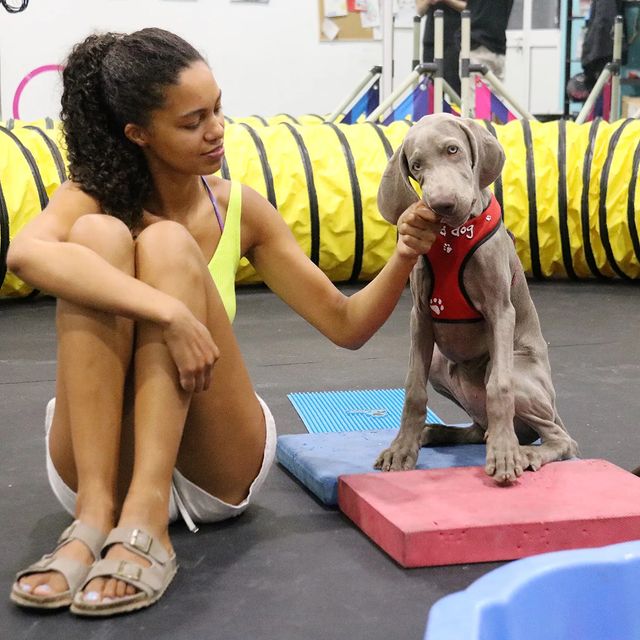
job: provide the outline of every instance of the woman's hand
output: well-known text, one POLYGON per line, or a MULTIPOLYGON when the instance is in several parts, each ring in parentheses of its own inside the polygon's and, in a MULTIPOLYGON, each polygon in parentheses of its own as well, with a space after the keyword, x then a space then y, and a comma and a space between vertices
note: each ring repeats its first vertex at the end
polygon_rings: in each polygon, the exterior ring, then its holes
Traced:
POLYGON ((178 370, 181 387, 188 392, 199 392, 207 389, 210 385, 213 366, 220 355, 219 349, 214 342, 207 327, 198 320, 185 305, 179 303, 169 323, 163 328, 163 337, 178 370))
POLYGON ((397 251, 400 256, 411 259, 415 259, 421 255, 428 253, 439 233, 442 225, 438 220, 436 214, 425 205, 423 201, 419 201, 409 206, 400 216, 397 223, 398 236, 397 251))

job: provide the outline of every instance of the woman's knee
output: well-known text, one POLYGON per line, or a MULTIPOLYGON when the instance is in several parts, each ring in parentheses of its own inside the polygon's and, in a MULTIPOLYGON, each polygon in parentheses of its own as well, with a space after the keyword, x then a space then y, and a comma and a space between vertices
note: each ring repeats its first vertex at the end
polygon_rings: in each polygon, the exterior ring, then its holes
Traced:
POLYGON ((136 273, 137 277, 145 281, 152 281, 159 277, 198 279, 202 278, 206 265, 201 251, 196 241, 186 228, 182 224, 171 221, 162 221, 149 226, 140 233, 135 242, 135 251, 136 273))
POLYGON ((129 273, 133 273, 134 259, 134 242, 130 231, 124 223, 113 216, 102 214, 88 214, 80 217, 71 228, 68 238, 70 242, 83 245, 89 248, 115 266, 129 273))

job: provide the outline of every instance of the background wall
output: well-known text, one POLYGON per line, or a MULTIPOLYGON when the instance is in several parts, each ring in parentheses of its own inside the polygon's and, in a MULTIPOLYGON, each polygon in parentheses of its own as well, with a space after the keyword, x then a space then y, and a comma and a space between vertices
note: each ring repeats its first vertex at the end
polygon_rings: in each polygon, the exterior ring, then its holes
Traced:
MULTIPOLYGON (((335 108, 372 66, 382 63, 382 42, 319 42, 317 0, 270 0, 269 4, 233 3, 228 0, 57 0, 53 1, 31 0, 27 10, 18 14, 10 14, 0 7, 0 120, 13 117, 12 103, 18 86, 26 74, 43 65, 61 63, 72 45, 94 30, 130 31, 147 26, 157 26, 169 29, 184 37, 206 55, 223 90, 224 112, 231 116, 317 113, 329 113, 335 108)), ((48 116, 57 118, 59 106, 60 82, 57 73, 47 72, 34 77, 25 87, 20 100, 20 118, 30 120, 48 116)), ((396 75, 401 78, 410 72, 412 54, 412 30, 395 29, 396 75)))

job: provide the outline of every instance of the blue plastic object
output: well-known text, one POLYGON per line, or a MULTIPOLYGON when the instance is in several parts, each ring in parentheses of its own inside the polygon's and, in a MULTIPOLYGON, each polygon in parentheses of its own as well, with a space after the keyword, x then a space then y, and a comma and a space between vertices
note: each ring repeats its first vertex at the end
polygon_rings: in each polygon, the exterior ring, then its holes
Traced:
POLYGON ((547 640, 637 640, 640 636, 640 608, 637 597, 640 580, 640 540, 601 547, 548 553, 516 561, 494 570, 472 583, 466 590, 449 595, 436 602, 430 612, 424 640, 529 640, 537 638, 547 640))
MULTIPOLYGON (((321 433, 351 431, 367 431, 377 429, 399 429, 404 399, 404 388, 389 389, 355 390, 292 393, 287 395, 310 433, 321 433)), ((427 409, 427 423, 443 423, 433 411, 427 409)))
MULTIPOLYGON (((338 477, 342 475, 374 472, 373 463, 384 448, 388 447, 398 429, 385 430, 287 435, 278 436, 276 452, 276 459, 323 503, 332 506, 337 505, 338 477)), ((416 468, 421 469, 485 465, 485 444, 425 447, 420 450, 416 468)))

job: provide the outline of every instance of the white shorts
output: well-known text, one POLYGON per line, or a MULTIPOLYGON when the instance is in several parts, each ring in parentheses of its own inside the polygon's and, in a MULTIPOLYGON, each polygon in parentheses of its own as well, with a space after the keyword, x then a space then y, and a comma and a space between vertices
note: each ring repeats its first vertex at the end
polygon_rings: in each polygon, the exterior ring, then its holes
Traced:
MULTIPOLYGON (((257 476, 250 487, 247 498, 237 505, 227 503, 210 494, 189 480, 176 469, 174 469, 169 509, 169 521, 174 522, 181 516, 192 531, 198 530, 193 522, 210 523, 231 518, 240 515, 250 504, 264 483, 275 456, 276 440, 276 431, 274 419, 268 407, 261 398, 257 396, 264 413, 266 426, 266 435, 265 448, 262 465, 257 476)), ((47 404, 45 420, 46 440, 46 465, 49 482, 54 494, 62 506, 70 515, 75 516, 76 493, 66 485, 56 470, 49 452, 49 433, 55 406, 55 397, 47 404)))

